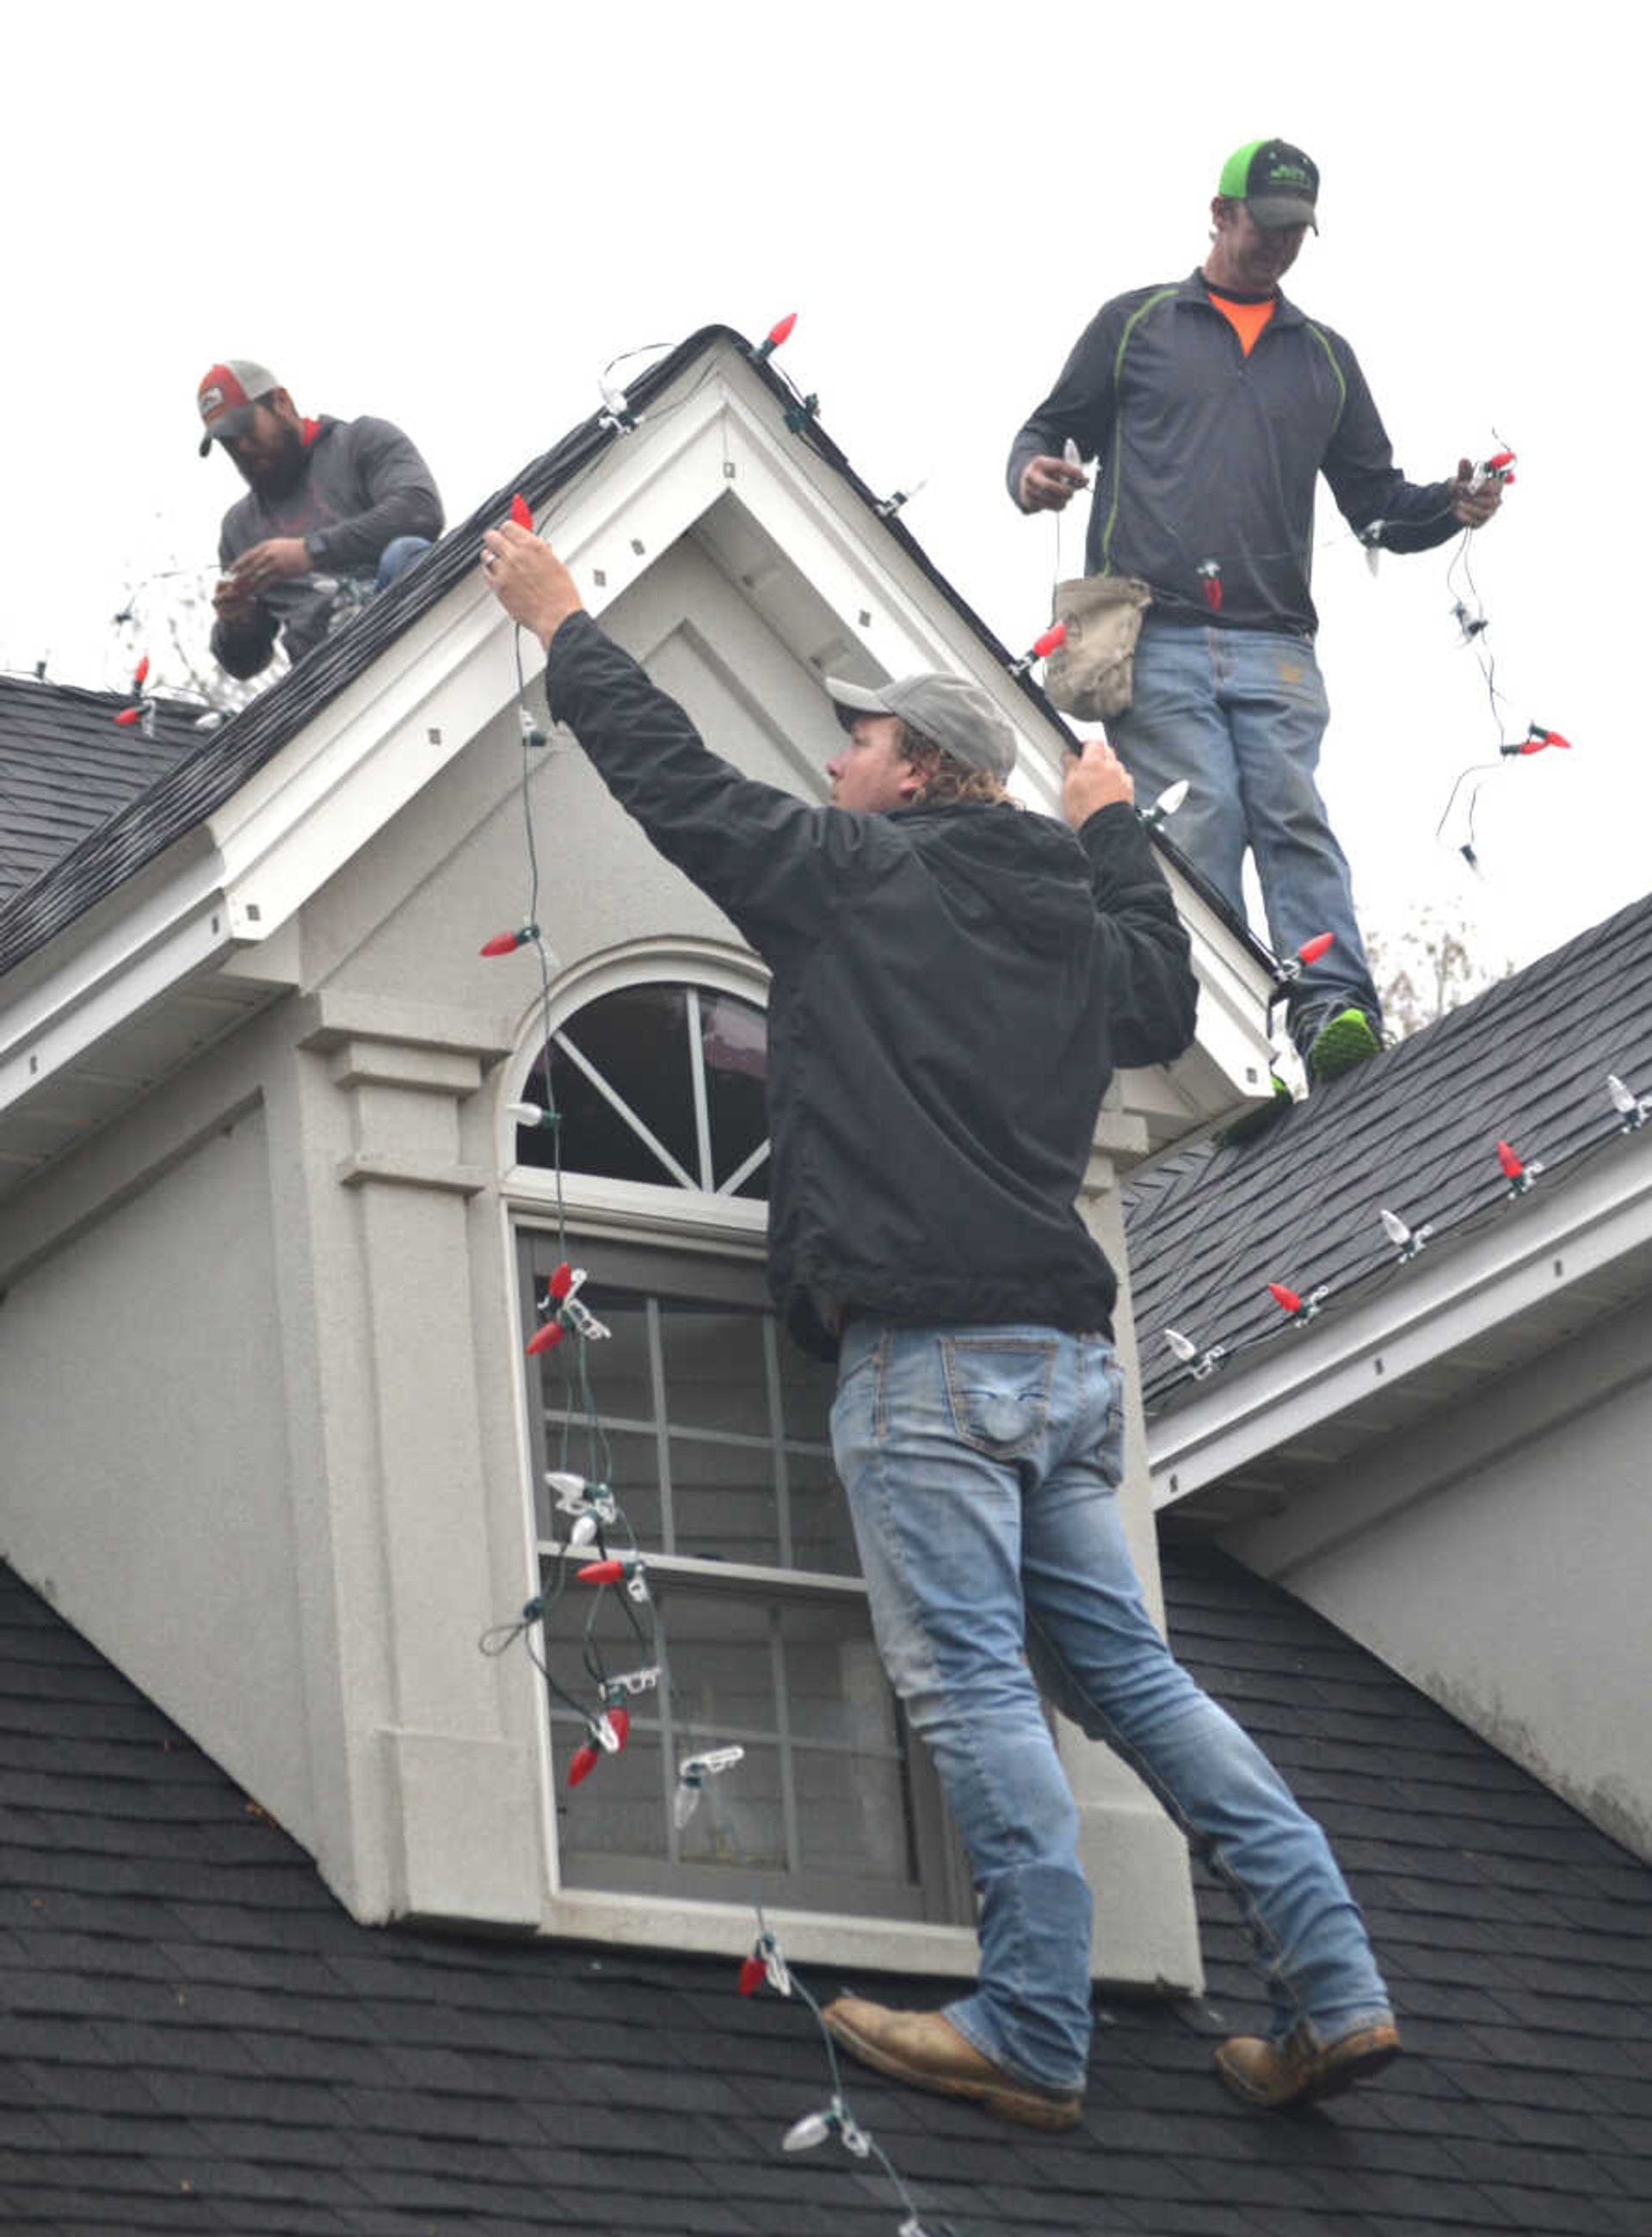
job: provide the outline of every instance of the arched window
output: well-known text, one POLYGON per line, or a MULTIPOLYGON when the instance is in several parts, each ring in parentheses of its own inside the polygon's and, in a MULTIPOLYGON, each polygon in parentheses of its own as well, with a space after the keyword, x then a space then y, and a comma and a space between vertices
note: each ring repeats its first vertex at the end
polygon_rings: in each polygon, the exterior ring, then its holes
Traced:
MULTIPOLYGON (((630 983, 598 994, 558 1024, 527 1078, 523 1099, 559 1111, 561 1162, 565 1171, 761 1200, 767 1195, 766 1019, 757 1002, 709 983, 658 979, 630 983)), ((556 1163, 556 1141, 549 1129, 525 1125, 518 1129, 517 1158, 521 1165, 547 1167, 556 1163)))

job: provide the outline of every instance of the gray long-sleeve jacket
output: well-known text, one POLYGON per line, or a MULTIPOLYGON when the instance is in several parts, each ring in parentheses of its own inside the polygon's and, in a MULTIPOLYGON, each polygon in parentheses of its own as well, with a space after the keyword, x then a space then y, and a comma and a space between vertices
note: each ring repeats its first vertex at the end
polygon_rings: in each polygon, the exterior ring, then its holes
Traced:
MULTIPOLYGON (((288 495, 273 501, 250 491, 223 517, 218 556, 223 566, 264 539, 299 536, 305 539, 316 575, 372 574, 386 545, 401 536, 439 537, 443 525, 442 505, 430 471, 409 439, 389 421, 366 416, 347 422, 322 416, 306 445, 304 476, 288 495)), ((210 638, 213 655, 230 674, 242 677, 255 675, 268 663, 279 629, 294 662, 326 636, 332 601, 301 576, 278 583, 260 599, 254 621, 241 626, 216 622, 210 638)))
POLYGON ((1021 472, 1034 455, 1061 455, 1066 438, 1098 462, 1086 554, 1086 572, 1129 574, 1147 581, 1162 617, 1312 635, 1318 622, 1309 588, 1316 476, 1323 471, 1342 512, 1357 531, 1381 520, 1380 544, 1398 552, 1429 550, 1457 533, 1449 483, 1411 485, 1394 465, 1391 445, 1351 348, 1338 333, 1312 320, 1282 295, 1247 356, 1196 272, 1184 280, 1137 290, 1106 303, 1076 344, 1055 386, 1014 439, 1007 476, 1017 505, 1021 472), (1219 570, 1220 605, 1214 609, 1206 589, 1211 564, 1219 570))

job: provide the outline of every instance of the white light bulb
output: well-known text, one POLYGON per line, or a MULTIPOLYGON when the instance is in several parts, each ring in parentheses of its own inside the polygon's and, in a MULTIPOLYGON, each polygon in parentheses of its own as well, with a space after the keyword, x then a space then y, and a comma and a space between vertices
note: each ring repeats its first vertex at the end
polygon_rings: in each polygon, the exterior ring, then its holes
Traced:
POLYGON ((1165 1340, 1176 1357, 1185 1363, 1190 1363, 1199 1356, 1196 1345, 1184 1335, 1173 1328, 1166 1327, 1163 1332, 1165 1340))

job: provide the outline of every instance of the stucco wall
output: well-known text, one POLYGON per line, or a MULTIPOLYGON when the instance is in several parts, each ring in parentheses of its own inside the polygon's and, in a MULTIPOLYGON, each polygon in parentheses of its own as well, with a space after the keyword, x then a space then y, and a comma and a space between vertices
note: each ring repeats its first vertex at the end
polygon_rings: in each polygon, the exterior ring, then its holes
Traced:
MULTIPOLYGON (((256 1104, 224 1117, 208 1133, 89 1216, 69 1239, 11 1283, 0 1312, 0 1414, 6 1426, 0 1473, 0 1552, 285 1823, 307 1824, 311 1794, 297 1624, 265 1113, 256 1104)), ((68 1206, 77 1192, 72 1171, 50 1183, 68 1206)))
POLYGON ((1303 1598, 1641 1856, 1652 1858, 1652 1719, 1649 1719, 1648 1583, 1652 1578, 1652 1369, 1646 1300, 1463 1405, 1388 1442, 1297 1500, 1287 1514, 1235 1532, 1225 1541, 1236 1554, 1303 1598))

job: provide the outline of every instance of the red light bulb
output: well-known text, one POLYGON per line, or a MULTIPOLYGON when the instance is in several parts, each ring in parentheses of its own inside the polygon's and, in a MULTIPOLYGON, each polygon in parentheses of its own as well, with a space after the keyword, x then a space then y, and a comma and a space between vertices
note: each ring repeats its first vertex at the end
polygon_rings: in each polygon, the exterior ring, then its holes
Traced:
POLYGON ((143 711, 140 707, 129 707, 117 711, 113 719, 117 726, 129 727, 142 722, 143 711))
POLYGON ((566 1332, 560 1322, 553 1320, 546 1323, 537 1330, 525 1347, 525 1356, 535 1356, 553 1349, 564 1340, 566 1332))
POLYGON ((532 531, 533 524, 531 508, 520 492, 517 492, 512 497, 509 517, 513 523, 532 531))
POLYGON ((1058 622, 1034 640, 1032 649, 1033 658, 1042 659, 1066 643, 1067 629, 1064 622, 1058 622))
POLYGON ((479 952, 482 957, 495 958, 512 954, 538 936, 538 926, 528 926, 519 930, 495 934, 484 943, 479 952))
POLYGON ((1325 954, 1333 944, 1335 936, 1332 933, 1325 932, 1304 943, 1297 952, 1298 960, 1305 966, 1311 965, 1325 954))
POLYGON ((795 327, 798 313, 795 311, 786 313, 772 326, 765 338, 770 351, 777 348, 788 340, 795 327))
POLYGON ((624 1706, 612 1708, 607 1711, 608 1722, 615 1735, 618 1744, 617 1752, 623 1751, 628 1741, 631 1721, 631 1712, 624 1706))
POLYGON ((573 1270, 570 1264, 565 1261, 558 1264, 549 1278, 548 1287, 551 1297, 559 1301, 569 1296, 572 1286, 573 1270))
POLYGON ((1297 1293, 1281 1283, 1272 1282, 1268 1284, 1270 1293, 1283 1310, 1293 1315, 1302 1310, 1302 1300, 1297 1293))
POLYGON ((568 1784, 571 1788, 577 1786, 586 1778, 600 1759, 601 1751, 588 1741, 577 1750, 571 1759, 568 1774, 568 1784))
POLYGON ((576 1574, 579 1581, 592 1584, 618 1583, 624 1580, 624 1562, 615 1557, 583 1565, 576 1574))
POLYGON ((738 1983, 739 1994, 743 1996, 751 1995, 763 1982, 766 1976, 766 1964, 763 1956, 752 1953, 743 1961, 740 1970, 738 1983))
POLYGON ((1511 1146, 1504 1140, 1499 1139, 1497 1145, 1497 1153, 1500 1167, 1505 1176, 1510 1179, 1518 1179, 1523 1173, 1525 1169, 1522 1160, 1511 1146))
POLYGON ((149 673, 150 664, 149 657, 146 654, 140 658, 133 674, 133 687, 135 690, 141 689, 149 673))

